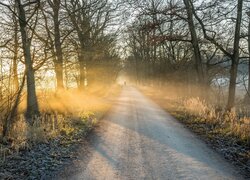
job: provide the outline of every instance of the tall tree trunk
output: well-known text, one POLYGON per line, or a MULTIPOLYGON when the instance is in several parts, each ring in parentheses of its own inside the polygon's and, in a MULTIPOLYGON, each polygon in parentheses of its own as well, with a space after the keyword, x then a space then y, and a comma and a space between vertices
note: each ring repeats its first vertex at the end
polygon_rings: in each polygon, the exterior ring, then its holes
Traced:
POLYGON ((55 73, 56 75, 56 88, 57 90, 61 90, 64 89, 63 78, 63 63, 61 63, 56 60, 54 62, 55 73))
POLYGON ((235 104, 236 87, 237 75, 239 60, 239 45, 241 28, 242 14, 243 0, 238 0, 237 11, 237 17, 235 30, 234 49, 232 60, 232 62, 230 72, 230 77, 229 92, 227 106, 227 110, 231 111, 235 104))
POLYGON ((0 58, 0 100, 4 99, 3 98, 3 60, 4 59, 0 58))
POLYGON ((18 21, 15 15, 13 15, 14 25, 14 49, 13 64, 13 76, 14 90, 15 92, 18 91, 19 87, 18 74, 17 68, 18 62, 18 45, 19 47, 18 42, 18 21))
POLYGON ((26 72, 27 82, 27 105, 26 116, 27 120, 31 125, 32 121, 32 117, 36 115, 39 115, 39 110, 36 93, 35 79, 33 65, 32 61, 30 48, 31 44, 31 38, 30 40, 27 36, 27 23, 26 16, 25 12, 24 7, 21 2, 21 0, 16 0, 18 7, 19 22, 20 26, 20 30, 22 38, 22 46, 24 55, 26 72))
POLYGON ((80 71, 79 85, 78 89, 79 87, 79 90, 83 90, 85 89, 86 75, 86 67, 84 55, 84 50, 82 50, 79 52, 78 63, 79 61, 80 71))
POLYGON ((195 66, 198 77, 198 81, 200 86, 203 86, 205 84, 204 80, 204 76, 202 64, 202 59, 201 57, 199 45, 197 35, 195 28, 193 17, 193 13, 191 4, 190 0, 183 0, 185 5, 188 18, 189 32, 190 30, 191 35, 191 39, 194 52, 195 66))
POLYGON ((63 89, 64 88, 63 81, 63 59, 62 46, 61 42, 60 27, 59 16, 60 4, 60 0, 53 0, 53 9, 54 17, 53 15, 54 27, 54 36, 56 55, 56 59, 54 63, 55 63, 55 69, 57 84, 57 90, 63 89))
POLYGON ((248 61, 248 86, 247 91, 248 91, 245 97, 246 102, 250 103, 250 12, 248 12, 249 21, 248 24, 248 52, 249 56, 248 61))

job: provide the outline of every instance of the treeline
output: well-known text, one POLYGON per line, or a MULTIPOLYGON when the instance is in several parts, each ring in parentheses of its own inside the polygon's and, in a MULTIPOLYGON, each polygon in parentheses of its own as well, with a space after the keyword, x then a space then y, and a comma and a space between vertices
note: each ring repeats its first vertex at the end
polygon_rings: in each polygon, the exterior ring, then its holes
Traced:
MULTIPOLYGON (((144 83, 153 82, 154 84, 163 85, 169 83, 182 83, 184 86, 183 92, 187 91, 191 85, 199 88, 198 96, 205 98, 210 97, 209 93, 213 87, 219 86, 228 81, 228 96, 225 109, 230 110, 235 106, 236 91, 239 80, 239 74, 242 73, 239 69, 240 63, 247 67, 249 63, 250 41, 250 26, 248 0, 228 1, 220 0, 216 1, 180 0, 147 0, 145 1, 128 1, 130 6, 135 9, 136 16, 132 23, 127 29, 126 37, 129 53, 126 64, 128 72, 133 75, 138 83, 144 83)), ((248 82, 243 82, 245 85, 247 101, 250 87, 248 82)), ((248 76, 243 80, 248 81, 248 76)))
POLYGON ((0 32, 1 36, 0 43, 0 71, 0 106, 3 134, 4 137, 8 132, 17 113, 18 106, 23 99, 23 97, 27 97, 27 105, 25 113, 26 120, 29 125, 34 124, 34 117, 40 116, 39 101, 38 103, 37 91, 43 89, 60 91, 72 88, 77 88, 82 91, 98 83, 108 86, 114 82, 120 68, 120 62, 116 47, 117 32, 113 25, 117 17, 117 9, 120 5, 114 1, 102 0, 26 0, 7 0, 0 2, 0 32))

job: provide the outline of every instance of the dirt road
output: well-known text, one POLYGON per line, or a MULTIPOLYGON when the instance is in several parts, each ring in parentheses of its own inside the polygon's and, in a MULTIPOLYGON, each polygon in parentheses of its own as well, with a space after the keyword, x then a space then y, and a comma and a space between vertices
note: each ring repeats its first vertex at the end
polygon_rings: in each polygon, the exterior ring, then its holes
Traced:
POLYGON ((87 146, 82 148, 87 149, 72 166, 67 168, 64 172, 59 175, 58 179, 108 179, 106 180, 118 179, 188 179, 192 180, 197 179, 206 179, 210 180, 219 179, 241 179, 233 167, 215 152, 211 149, 195 135, 188 130, 153 102, 147 98, 136 89, 132 87, 125 87, 116 102, 112 110, 101 123, 97 131, 87 146))

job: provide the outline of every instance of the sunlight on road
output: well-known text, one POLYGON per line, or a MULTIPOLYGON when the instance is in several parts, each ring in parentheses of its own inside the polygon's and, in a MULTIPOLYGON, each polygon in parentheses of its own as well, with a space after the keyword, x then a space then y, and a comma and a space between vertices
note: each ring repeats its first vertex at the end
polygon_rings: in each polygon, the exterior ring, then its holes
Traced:
POLYGON ((146 98, 138 91, 134 88, 130 87, 125 87, 120 97, 115 103, 114 107, 109 114, 102 122, 100 127, 90 142, 90 147, 91 157, 87 160, 79 161, 79 169, 60 177, 68 177, 65 179, 93 179, 129 179, 206 179, 235 179, 234 171, 231 166, 216 153, 194 135, 187 130, 173 118, 167 114, 155 104, 146 98))

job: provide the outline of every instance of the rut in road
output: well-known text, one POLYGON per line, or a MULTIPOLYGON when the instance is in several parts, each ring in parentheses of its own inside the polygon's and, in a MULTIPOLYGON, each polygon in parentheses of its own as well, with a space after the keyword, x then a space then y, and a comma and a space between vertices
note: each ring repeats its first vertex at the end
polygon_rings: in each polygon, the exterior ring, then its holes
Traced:
POLYGON ((233 167, 215 152, 211 149, 195 135, 188 130, 162 109, 146 97, 135 88, 131 87, 125 87, 122 92, 120 97, 116 101, 112 110, 102 121, 99 127, 89 143, 88 147, 83 147, 84 150, 81 157, 73 165, 58 176, 58 179, 105 179, 109 180, 114 179, 188 179, 192 180, 197 179, 241 179, 233 167))

